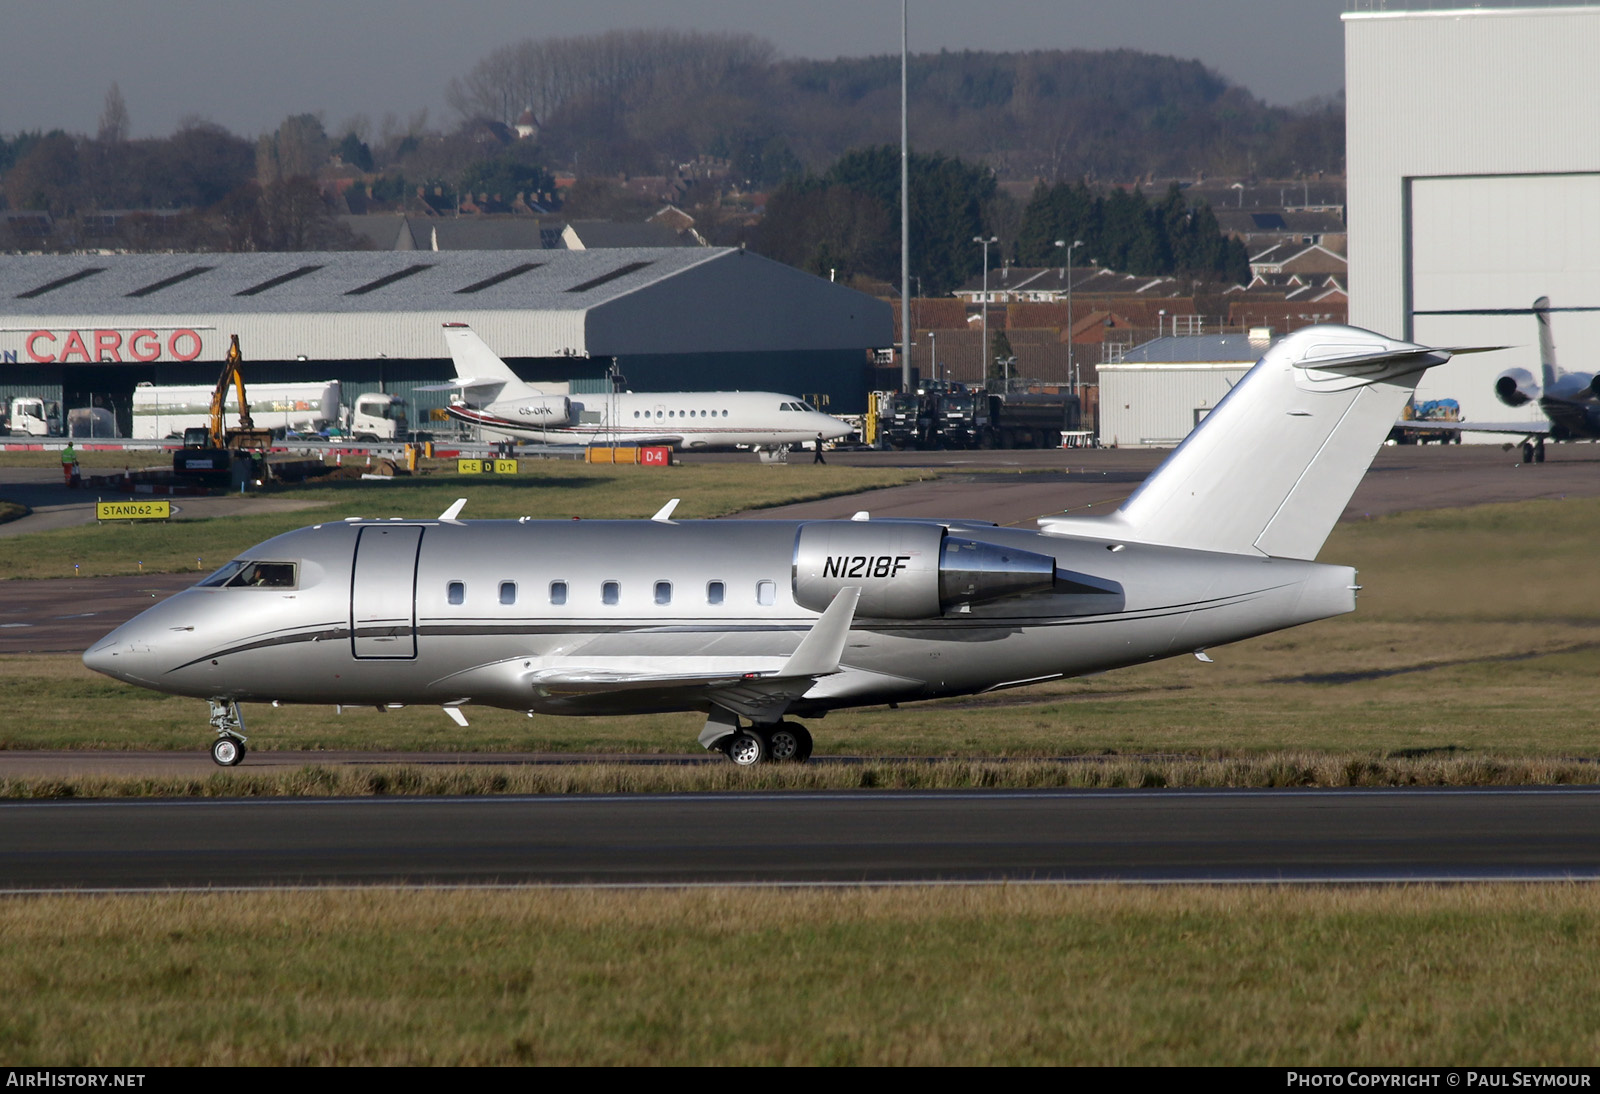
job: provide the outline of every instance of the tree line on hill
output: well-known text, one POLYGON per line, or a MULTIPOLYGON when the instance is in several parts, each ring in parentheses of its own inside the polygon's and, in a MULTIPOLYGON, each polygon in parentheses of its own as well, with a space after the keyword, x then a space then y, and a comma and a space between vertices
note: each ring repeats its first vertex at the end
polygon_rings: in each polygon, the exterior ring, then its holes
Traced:
MULTIPOLYGON (((522 41, 495 50, 449 86, 447 98, 461 118, 452 128, 429 127, 425 111, 406 121, 353 118, 329 130, 318 115, 295 115, 251 141, 196 117, 167 137, 128 139, 129 111, 113 84, 95 136, 33 132, 0 137, 0 197, 8 208, 71 218, 106 210, 189 210, 183 217, 130 219, 114 245, 242 249, 354 246, 333 215, 343 211, 448 212, 468 201, 485 210, 558 211, 568 217, 642 218, 661 203, 617 184, 618 175, 672 175, 691 164, 684 201, 711 242, 740 242, 816 272, 897 280, 899 58, 890 56, 822 61, 779 58, 769 43, 744 35, 652 30, 522 41), (762 217, 752 215, 751 191, 770 192, 762 217), (557 171, 578 176, 576 185, 556 187, 557 171), (518 122, 534 132, 518 140, 518 122)), ((913 144, 912 263, 925 293, 948 291, 975 269, 974 235, 999 235, 1011 262, 1047 262, 1054 239, 1084 239, 1078 258, 1135 271, 1237 279, 1243 259, 1223 242, 1209 213, 1171 194, 1151 200, 1128 179, 1341 173, 1343 109, 1336 101, 1291 111, 1267 106, 1196 62, 1139 53, 1042 50, 1017 53, 945 52, 912 56, 909 75, 913 144), (997 186, 998 179, 1040 180, 1031 200, 1019 203, 997 186)), ((64 229, 56 248, 89 243, 64 229)))

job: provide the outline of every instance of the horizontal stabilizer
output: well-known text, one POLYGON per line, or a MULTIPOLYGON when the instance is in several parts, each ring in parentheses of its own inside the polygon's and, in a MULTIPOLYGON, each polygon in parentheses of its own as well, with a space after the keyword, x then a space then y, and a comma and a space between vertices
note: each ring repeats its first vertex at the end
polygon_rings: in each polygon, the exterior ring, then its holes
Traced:
POLYGON ((459 378, 451 382, 416 386, 412 390, 427 392, 459 390, 493 387, 505 383, 504 379, 476 377, 478 378, 459 378))

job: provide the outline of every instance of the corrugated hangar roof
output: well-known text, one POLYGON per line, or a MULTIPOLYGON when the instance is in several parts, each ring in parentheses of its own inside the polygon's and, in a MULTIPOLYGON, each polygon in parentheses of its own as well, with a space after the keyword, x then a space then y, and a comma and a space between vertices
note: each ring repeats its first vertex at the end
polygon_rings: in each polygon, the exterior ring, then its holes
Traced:
MULTIPOLYGON (((469 322, 505 357, 611 356, 620 354, 869 348, 893 344, 890 306, 853 290, 739 249, 672 247, 579 251, 331 252, 220 254, 0 256, 0 350, 33 329, 186 328, 239 332, 255 359, 437 358, 444 354, 439 328, 443 322, 469 322)), ((228 339, 207 337, 201 360, 220 360, 228 339)))
POLYGON ((1120 363, 1129 364, 1187 364, 1191 363, 1254 364, 1266 351, 1271 342, 1250 338, 1244 334, 1217 334, 1158 338, 1128 351, 1120 363))
POLYGON ((465 310, 488 310, 509 305, 564 311, 590 307, 730 253, 730 249, 638 248, 600 251, 309 252, 297 253, 11 256, 0 257, 0 307, 4 313, 141 315, 154 309, 210 312, 359 311, 403 312, 451 298, 449 306, 465 310))

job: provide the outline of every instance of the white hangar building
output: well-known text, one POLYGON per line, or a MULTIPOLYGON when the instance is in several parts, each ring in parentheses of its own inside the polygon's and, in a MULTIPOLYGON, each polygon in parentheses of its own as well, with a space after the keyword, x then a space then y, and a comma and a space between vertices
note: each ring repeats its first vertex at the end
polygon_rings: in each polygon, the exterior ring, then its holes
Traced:
MULTIPOLYGON (((1546 295, 1555 307, 1600 307, 1600 83, 1594 68, 1600 41, 1600 5, 1350 12, 1345 14, 1350 323, 1414 341, 1445 345, 1501 345, 1507 350, 1457 358, 1422 378, 1418 399, 1455 398, 1467 420, 1542 421, 1535 404, 1512 410, 1495 399, 1492 382, 1508 367, 1540 371, 1536 327, 1531 314, 1444 314, 1527 308, 1546 295)), ((1558 362, 1588 372, 1600 361, 1600 312, 1561 312, 1551 315, 1558 362)))
POLYGON ((1270 347, 1273 335, 1268 328, 1253 328, 1249 333, 1162 337, 1129 350, 1119 362, 1098 365, 1100 385, 1099 444, 1108 447, 1165 447, 1178 445, 1221 400, 1270 347))
POLYGON ((740 249, 699 247, 588 250, 0 256, 0 396, 35 395, 62 402, 64 409, 100 404, 124 415, 136 383, 214 384, 233 333, 240 336, 247 382, 339 379, 347 402, 365 390, 386 390, 411 399, 415 421, 449 396, 413 390, 454 376, 441 331, 443 323, 467 322, 527 380, 572 382, 574 390, 605 390, 613 373, 631 390, 770 390, 811 398, 842 414, 863 410, 874 351, 893 344, 892 311, 885 302, 740 249))

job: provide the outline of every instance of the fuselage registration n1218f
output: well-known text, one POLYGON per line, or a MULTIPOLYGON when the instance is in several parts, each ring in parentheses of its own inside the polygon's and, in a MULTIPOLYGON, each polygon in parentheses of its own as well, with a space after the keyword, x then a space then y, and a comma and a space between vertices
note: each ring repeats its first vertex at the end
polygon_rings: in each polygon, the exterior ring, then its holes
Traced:
POLYGON ((1353 611, 1357 586, 1353 569, 1313 561, 1423 371, 1455 352, 1405 343, 1351 327, 1318 326, 1283 337, 1121 507, 1105 517, 1045 516, 1036 532, 962 520, 677 521, 670 504, 648 521, 465 520, 459 502, 437 519, 335 520, 275 537, 120 627, 84 653, 88 667, 135 685, 210 700, 214 759, 236 764, 246 752, 241 703, 264 702, 383 706, 436 704, 463 726, 469 704, 568 716, 701 710, 707 718, 699 740, 740 764, 808 758, 813 738, 800 721, 840 708, 977 693, 1094 672, 1190 652, 1353 611))

